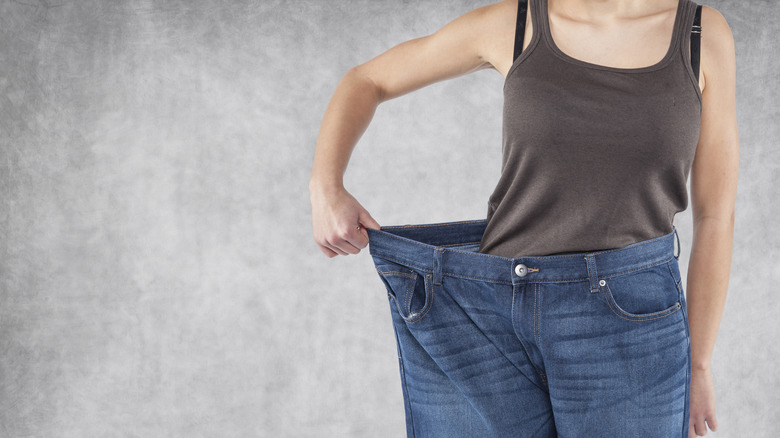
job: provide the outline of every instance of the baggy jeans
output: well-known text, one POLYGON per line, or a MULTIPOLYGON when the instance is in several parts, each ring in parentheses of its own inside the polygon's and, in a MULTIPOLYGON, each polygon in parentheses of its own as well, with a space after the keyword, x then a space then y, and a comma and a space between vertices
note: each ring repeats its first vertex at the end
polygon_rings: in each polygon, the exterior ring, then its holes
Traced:
POLYGON ((673 242, 678 231, 611 250, 568 254, 509 258, 476 252, 487 223, 485 219, 452 222, 367 228, 370 253, 378 274, 386 287, 396 339, 408 437, 610 437, 688 437, 691 362, 690 339, 685 298, 673 242))

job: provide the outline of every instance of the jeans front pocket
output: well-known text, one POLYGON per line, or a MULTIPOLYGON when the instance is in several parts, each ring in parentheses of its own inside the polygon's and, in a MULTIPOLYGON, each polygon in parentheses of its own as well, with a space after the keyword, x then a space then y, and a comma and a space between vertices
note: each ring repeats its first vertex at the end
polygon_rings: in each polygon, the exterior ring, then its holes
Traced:
POLYGON ((432 283, 432 274, 392 261, 377 256, 373 256, 377 272, 387 288, 388 298, 394 302, 401 317, 408 323, 414 323, 423 318, 431 308, 433 298, 432 283))
POLYGON ((602 278, 600 282, 600 292, 607 304, 615 315, 623 319, 633 321, 643 321, 659 319, 673 314, 682 307, 679 285, 670 267, 670 261, 628 272, 602 278))

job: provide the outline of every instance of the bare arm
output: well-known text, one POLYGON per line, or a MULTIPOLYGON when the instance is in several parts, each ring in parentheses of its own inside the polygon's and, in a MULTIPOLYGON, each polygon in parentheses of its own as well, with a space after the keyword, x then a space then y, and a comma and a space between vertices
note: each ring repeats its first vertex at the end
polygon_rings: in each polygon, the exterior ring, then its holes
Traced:
POLYGON ((707 81, 703 93, 702 127, 691 173, 691 193, 694 234, 687 280, 687 302, 692 354, 691 408, 690 437, 694 431, 706 434, 705 418, 712 431, 717 428, 710 370, 710 362, 726 299, 731 265, 735 204, 737 188, 739 149, 735 102, 736 74, 734 41, 730 28, 721 14, 708 6, 702 6, 702 69, 707 81))
MULTIPOLYGON (((494 34, 497 20, 506 20, 508 2, 504 1, 466 12, 433 34, 401 43, 367 62, 352 68, 342 78, 326 109, 319 132, 309 186, 312 205, 314 236, 322 251, 329 256, 355 254, 368 244, 367 232, 355 228, 360 223, 375 228, 379 226, 343 187, 343 179, 352 151, 369 124, 379 104, 434 83, 493 66, 488 60, 496 50, 489 44, 494 34)), ((505 55, 511 58, 511 49, 505 55)))

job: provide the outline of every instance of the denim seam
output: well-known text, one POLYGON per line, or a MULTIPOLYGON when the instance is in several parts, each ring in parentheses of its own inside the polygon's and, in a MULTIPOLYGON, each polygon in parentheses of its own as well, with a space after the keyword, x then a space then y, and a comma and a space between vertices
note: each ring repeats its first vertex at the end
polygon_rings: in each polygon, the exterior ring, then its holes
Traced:
MULTIPOLYGON (((480 326, 476 323, 472 317, 457 301, 453 301, 463 312, 464 316, 470 321, 474 328, 482 334, 489 344, 496 348, 497 352, 506 359, 508 363, 514 367, 524 377, 528 378, 518 367, 505 353, 501 348, 499 348, 491 338, 487 336, 480 326)), ((484 417, 475 406, 475 410, 484 421, 484 417)), ((538 385, 529 378, 533 384, 544 391, 544 388, 538 385)), ((513 291, 513 310, 514 308, 514 289, 513 291)), ((469 403, 473 406, 471 400, 468 400, 469 403)), ((534 363, 530 359, 530 354, 529 357, 529 362, 534 363)), ((514 317, 513 319, 513 327, 514 325, 514 317)), ((525 350, 525 346, 523 343, 523 347, 525 350)))
MULTIPOLYGON (((628 270, 602 276, 602 278, 610 278, 636 271, 661 264, 670 262, 673 258, 673 256, 664 260, 628 270)), ((469 276, 450 272, 443 271, 441 275, 447 275, 453 277, 458 277, 503 284, 513 284, 515 283, 498 280, 486 278, 469 276)), ((376 257, 411 267, 424 272, 431 272, 430 270, 405 261, 398 260, 388 256, 380 255, 375 255, 376 257)), ((538 280, 533 282, 548 283, 559 283, 585 281, 590 279, 587 277, 583 278, 579 278, 560 280, 538 280)), ((479 253, 470 253, 474 255, 479 253)), ((532 281, 528 280, 529 284, 532 281)))
MULTIPOLYGON (((400 314, 404 320, 410 323, 414 323, 418 321, 427 314, 432 306, 433 296, 433 285, 425 284, 425 298, 426 304, 420 312, 420 313, 411 318, 404 317, 407 308, 411 314, 411 311, 410 305, 414 289, 420 274, 413 271, 409 272, 393 271, 383 271, 376 268, 377 272, 384 275, 394 275, 406 277, 408 279, 403 299, 401 302, 404 308, 398 310, 404 312, 400 314)), ((432 275, 426 272, 425 277, 428 278, 432 275)), ((399 303, 398 299, 394 298, 395 303, 399 303)))
POLYGON ((533 328, 534 342, 536 342, 537 319, 537 311, 538 297, 536 284, 533 285, 534 297, 533 318, 533 328))
POLYGON ((597 277, 598 273, 597 270, 594 256, 584 256, 586 262, 588 273, 588 281, 591 293, 594 293, 598 291, 598 283, 594 277, 598 278, 597 277))
MULTIPOLYGON (((669 270, 670 274, 676 283, 679 283, 681 280, 682 279, 678 280, 671 266, 671 259, 668 263, 667 261, 667 266, 669 270)), ((678 291, 679 293, 679 290, 678 291)))
MULTIPOLYGON (((466 245, 477 244, 481 243, 481 241, 474 241, 470 242, 457 243, 447 244, 441 244, 437 246, 444 247, 453 246, 453 247, 466 245)), ((463 251, 459 251, 457 252, 461 252, 463 251)), ((472 253, 474 252, 469 252, 472 253)))
POLYGON ((585 277, 581 278, 558 280, 519 280, 515 283, 492 279, 488 278, 476 277, 460 274, 449 272, 443 272, 443 274, 451 277, 462 278, 483 281, 487 282, 505 284, 507 285, 520 284, 551 283, 561 283, 580 282, 589 280, 585 277))
MULTIPOLYGON (((536 343, 539 350, 541 353, 541 302, 540 283, 534 284, 535 291, 535 295, 536 307, 536 311, 538 315, 538 319, 535 315, 536 334, 537 338, 536 343)), ((542 369, 537 368, 543 383, 546 385, 547 383, 546 375, 540 370, 542 369)))
POLYGON ((542 325, 541 316, 542 318, 541 312, 542 300, 540 288, 540 284, 537 283, 535 286, 536 287, 536 291, 538 303, 537 312, 538 312, 537 329, 537 346, 541 351, 541 340, 542 336, 541 335, 542 325))
MULTIPOLYGON (((687 309, 683 309, 683 318, 686 335, 688 344, 686 377, 685 394, 685 399, 683 415, 684 421, 688 421, 690 404, 690 394, 689 389, 692 370, 690 343, 690 338, 689 323, 687 313, 687 309)), ((678 287, 678 293, 683 294, 681 281, 677 283, 678 287)), ((687 438, 685 434, 685 423, 683 426, 682 437, 687 438)), ((690 423, 688 427, 690 430, 690 423)))
POLYGON ((415 284, 418 274, 413 271, 409 272, 395 271, 383 271, 377 268, 377 272, 381 275, 386 276, 391 276, 393 275, 398 276, 405 277, 413 281, 407 281, 406 287, 404 291, 404 303, 408 308, 411 297, 409 292, 410 286, 415 284))
POLYGON ((384 271, 377 269, 377 272, 381 274, 390 275, 397 275, 409 277, 412 277, 417 274, 415 274, 407 272, 397 271, 384 271))
POLYGON ((426 273, 424 278, 425 300, 427 303, 417 316, 409 319, 403 318, 410 324, 418 322, 429 312, 432 307, 434 296, 434 289, 435 287, 432 283, 432 279, 430 283, 427 281, 431 278, 432 274, 426 273))
MULTIPOLYGON (((519 331, 515 322, 515 310, 516 292, 513 287, 512 306, 512 313, 511 317, 512 321, 513 329, 515 333, 515 336, 520 343, 529 361, 540 376, 544 374, 540 370, 532 359, 528 350, 525 344, 522 340, 519 331)), ((534 383, 532 379, 532 383, 538 387, 540 387, 534 383)), ((547 380, 543 378, 543 383, 547 383, 544 381, 547 380)), ((523 374, 522 372, 519 373, 523 374)))
POLYGON ((397 263, 406 266, 417 269, 417 270, 425 272, 432 272, 431 270, 421 267, 405 261, 401 261, 390 257, 389 256, 379 255, 375 255, 376 257, 397 263))
POLYGON ((613 313, 623 319, 630 321, 645 321, 663 318, 664 317, 669 316, 680 310, 681 304, 679 301, 673 306, 667 309, 645 315, 633 314, 620 309, 615 300, 607 283, 604 287, 607 289, 607 293, 606 300, 613 313))
POLYGON ((414 410, 412 409, 408 386, 406 379, 406 370, 405 370, 403 354, 401 350, 401 343, 396 329, 394 329, 395 336, 397 343, 400 366, 400 371, 404 392, 405 403, 408 404, 408 413, 410 417, 411 421, 412 437, 416 436, 414 429, 414 410))
POLYGON ((411 306, 412 294, 413 296, 417 281, 417 274, 415 274, 410 277, 410 281, 407 281, 407 283, 404 298, 404 311, 408 311, 410 315, 412 313, 411 306))
POLYGON ((512 285, 512 282, 508 282, 492 279, 478 277, 474 277, 461 274, 452 273, 443 271, 442 273, 443 277, 445 275, 452 277, 464 278, 482 281, 488 282, 497 283, 508 285, 512 285))
POLYGON ((602 278, 610 278, 620 276, 629 273, 644 269, 655 266, 665 263, 669 263, 674 257, 671 257, 661 261, 655 262, 638 267, 627 270, 602 276, 602 278))
POLYGON ((538 284, 534 284, 534 300, 535 298, 534 307, 534 326, 535 340, 538 348, 539 344, 538 330, 539 322, 539 295, 538 284))

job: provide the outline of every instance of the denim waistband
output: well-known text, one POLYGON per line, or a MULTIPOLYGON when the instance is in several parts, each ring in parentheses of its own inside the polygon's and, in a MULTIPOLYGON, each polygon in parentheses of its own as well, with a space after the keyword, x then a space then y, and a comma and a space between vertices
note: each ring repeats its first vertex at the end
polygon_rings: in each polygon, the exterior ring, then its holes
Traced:
POLYGON ((523 256, 511 258, 476 252, 487 224, 487 219, 410 225, 383 226, 378 229, 366 228, 369 239, 369 254, 399 263, 433 275, 434 284, 440 284, 442 276, 456 276, 491 282, 506 283, 590 281, 591 290, 596 290, 600 279, 670 261, 677 258, 674 249, 674 238, 678 237, 676 227, 666 235, 630 244, 620 248, 589 252, 544 256, 523 256))

